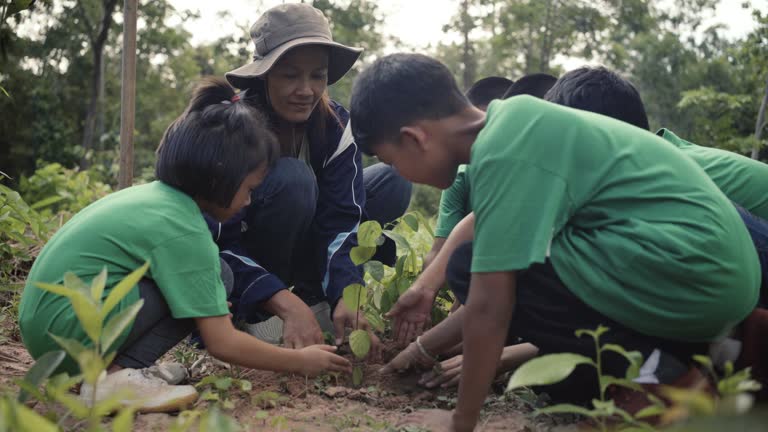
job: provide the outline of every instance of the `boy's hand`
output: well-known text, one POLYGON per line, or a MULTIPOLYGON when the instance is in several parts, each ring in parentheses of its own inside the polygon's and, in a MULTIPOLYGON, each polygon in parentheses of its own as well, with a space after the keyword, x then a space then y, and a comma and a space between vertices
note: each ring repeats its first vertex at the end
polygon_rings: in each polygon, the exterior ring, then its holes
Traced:
POLYGON ((371 330, 370 325, 361 313, 357 315, 356 311, 350 311, 346 306, 340 299, 335 308, 332 319, 335 331, 335 342, 337 346, 343 344, 346 328, 354 328, 357 320, 358 329, 368 331, 371 341, 371 347, 367 358, 373 361, 380 360, 383 347, 380 340, 371 330))
POLYGON ((284 323, 283 332, 283 342, 285 347, 289 348, 300 349, 311 345, 322 344, 324 340, 321 328, 312 310, 302 302, 300 306, 288 313, 283 318, 284 323))
POLYGON ((302 362, 301 373, 310 377, 313 377, 327 371, 334 372, 351 373, 352 369, 351 363, 346 359, 335 354, 336 347, 325 345, 311 345, 298 351, 302 356, 302 362))
POLYGON ((430 322, 431 318, 431 311, 435 296, 432 290, 428 289, 418 281, 401 295, 396 303, 392 308, 385 316, 389 318, 393 319, 393 339, 397 341, 399 347, 403 347, 423 333, 426 324, 430 322))
POLYGON ((417 367, 424 369, 428 369, 434 366, 435 361, 425 356, 414 342, 410 344, 379 371, 383 374, 405 371, 417 367))
POLYGON ((463 355, 458 355, 440 363, 439 367, 423 374, 418 383, 428 388, 433 388, 439 386, 443 388, 458 386, 460 379, 463 360, 463 355))

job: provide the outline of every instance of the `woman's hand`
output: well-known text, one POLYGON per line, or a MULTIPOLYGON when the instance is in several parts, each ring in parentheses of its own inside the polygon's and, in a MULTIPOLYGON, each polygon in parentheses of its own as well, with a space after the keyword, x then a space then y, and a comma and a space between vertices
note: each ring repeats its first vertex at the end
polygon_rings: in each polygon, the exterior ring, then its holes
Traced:
POLYGON ((350 328, 354 329, 356 324, 358 329, 368 331, 371 341, 371 346, 367 358, 374 362, 380 360, 383 348, 381 341, 372 331, 370 325, 364 317, 356 311, 350 311, 346 306, 343 301, 339 301, 336 306, 332 317, 335 333, 335 341, 337 346, 343 343, 346 328, 350 328))
POLYGON ((294 310, 285 313, 282 318, 284 322, 283 331, 283 345, 288 348, 300 349, 309 346, 323 343, 323 334, 317 319, 311 309, 302 302, 294 310))

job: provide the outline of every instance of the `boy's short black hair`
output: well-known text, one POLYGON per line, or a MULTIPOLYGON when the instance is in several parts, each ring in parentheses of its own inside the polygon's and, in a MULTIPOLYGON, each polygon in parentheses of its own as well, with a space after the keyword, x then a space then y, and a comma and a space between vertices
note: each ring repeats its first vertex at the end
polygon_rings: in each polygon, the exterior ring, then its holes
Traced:
POLYGON ((497 76, 488 76, 477 81, 467 90, 466 95, 470 102, 477 107, 481 107, 486 106, 493 100, 502 98, 506 92, 514 82, 508 78, 497 76))
POLYGON ((538 98, 544 98, 545 95, 556 82, 557 78, 551 75, 543 73, 532 73, 524 76, 520 78, 511 85, 503 96, 503 99, 522 94, 534 96, 538 98))
POLYGON ((393 139, 398 136, 400 128, 415 121, 423 119, 437 119, 453 115, 468 107, 470 103, 458 87, 454 78, 448 68, 437 60, 424 55, 399 53, 380 58, 362 72, 357 78, 353 86, 350 109, 352 131, 357 144, 364 153, 373 154, 372 147, 385 139, 393 139))
POLYGON ((546 95, 545 99, 554 103, 601 114, 626 122, 646 130, 650 128, 645 108, 639 93, 633 84, 607 68, 601 67, 584 67, 573 70, 563 75, 546 95))
POLYGON ((200 198, 225 208, 229 207, 241 184, 247 175, 264 164, 271 165, 279 156, 279 148, 276 138, 268 129, 260 113, 254 108, 243 102, 234 101, 235 92, 226 81, 216 78, 207 78, 199 84, 186 111, 171 124, 164 133, 157 151, 156 176, 160 181, 175 187, 195 198, 200 198))

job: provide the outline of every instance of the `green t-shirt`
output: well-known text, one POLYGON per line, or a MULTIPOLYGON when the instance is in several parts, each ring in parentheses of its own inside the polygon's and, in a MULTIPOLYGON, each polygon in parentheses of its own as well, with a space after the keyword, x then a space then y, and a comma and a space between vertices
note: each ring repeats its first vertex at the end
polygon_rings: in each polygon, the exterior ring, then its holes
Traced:
POLYGON ((467 169, 467 165, 460 165, 454 182, 450 187, 442 192, 440 202, 437 226, 435 232, 435 237, 447 237, 458 223, 471 212, 469 196, 469 191, 470 187, 466 173, 467 169))
POLYGON ((761 270, 752 241, 734 206, 717 188, 702 169, 672 145, 653 134, 608 117, 555 105, 529 96, 519 96, 489 105, 486 125, 473 145, 469 170, 472 206, 476 217, 472 272, 518 271, 549 259, 565 285, 581 300, 608 317, 642 333, 676 340, 703 342, 719 337, 748 315, 757 303, 761 270))
MULTIPOLYGON (((36 288, 34 282, 61 284, 65 273, 71 271, 88 284, 106 266, 109 275, 103 298, 107 297, 113 285, 149 260, 150 268, 146 277, 155 281, 167 303, 174 318, 186 318, 227 315, 228 311, 224 286, 221 280, 218 251, 197 204, 186 194, 161 182, 153 183, 132 187, 110 195, 92 204, 77 214, 58 231, 45 246, 33 265, 21 298, 19 317, 22 338, 31 355, 36 358, 51 350, 60 349, 48 334, 71 338, 90 346, 88 339, 77 319, 68 299, 36 288)), ((134 287, 113 311, 112 316, 139 300, 138 288, 134 287)), ((61 369, 71 373, 78 372, 74 359, 67 358, 61 369)), ((128 334, 128 329, 113 346, 113 350, 121 346, 128 334)))
POLYGON ((701 166, 712 180, 730 200, 761 218, 768 219, 768 164, 731 152, 719 149, 697 145, 682 139, 667 129, 660 129, 657 134, 677 147, 701 166))

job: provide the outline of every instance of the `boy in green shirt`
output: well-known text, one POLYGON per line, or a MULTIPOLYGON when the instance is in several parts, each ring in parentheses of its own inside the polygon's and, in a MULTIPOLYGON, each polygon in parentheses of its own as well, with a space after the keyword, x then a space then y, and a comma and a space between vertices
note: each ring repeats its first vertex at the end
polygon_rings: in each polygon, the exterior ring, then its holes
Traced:
MULTIPOLYGON (((432 411, 420 418, 440 430, 473 430, 490 386, 502 348, 509 337, 519 337, 546 352, 575 352, 590 355, 594 348, 589 340, 574 337, 574 330, 606 325, 611 328, 605 340, 648 355, 662 352, 687 364, 691 355, 703 351, 707 343, 720 337, 748 315, 757 302, 760 275, 759 264, 748 234, 736 210, 696 164, 660 138, 616 120, 551 104, 525 95, 490 104, 487 115, 468 104, 447 68, 432 58, 413 54, 394 54, 378 60, 356 79, 351 104, 353 133, 360 148, 395 166, 406 179, 443 188, 451 186, 459 164, 470 162, 471 204, 475 214, 473 244, 445 244, 445 249, 472 256, 471 285, 460 328, 444 329, 440 337, 416 342, 415 364, 428 364, 463 338, 464 364, 455 412, 432 411)), ((607 372, 620 375, 627 363, 612 358, 605 362, 607 372)), ((647 378, 663 382, 679 378, 651 375, 647 378)))

